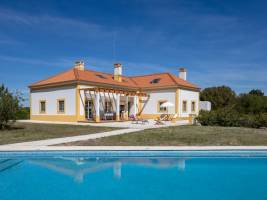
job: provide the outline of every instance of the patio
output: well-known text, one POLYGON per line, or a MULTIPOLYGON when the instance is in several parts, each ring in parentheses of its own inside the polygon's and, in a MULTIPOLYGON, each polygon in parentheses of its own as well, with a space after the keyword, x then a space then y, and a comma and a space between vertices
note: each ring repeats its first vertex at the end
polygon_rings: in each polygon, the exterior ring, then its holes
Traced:
POLYGON ((91 126, 98 127, 96 126, 103 127, 107 127, 126 128, 143 129, 154 128, 158 128, 172 126, 176 126, 189 124, 189 120, 178 120, 175 122, 168 121, 164 121, 162 125, 157 125, 155 124, 155 120, 151 119, 146 120, 149 122, 145 123, 140 123, 142 122, 136 123, 132 121, 115 121, 109 122, 103 121, 98 123, 94 123, 74 122, 56 122, 58 121, 51 122, 47 121, 27 120, 18 120, 18 122, 33 123, 53 124, 65 124, 76 125, 91 126))
POLYGON ((134 116, 138 115, 142 112, 143 108, 147 103, 142 104, 141 102, 147 102, 150 96, 143 92, 139 92, 135 91, 114 89, 102 88, 79 88, 80 103, 82 104, 83 110, 81 114, 80 112, 81 121, 85 122, 116 121, 127 121, 130 115, 134 116))

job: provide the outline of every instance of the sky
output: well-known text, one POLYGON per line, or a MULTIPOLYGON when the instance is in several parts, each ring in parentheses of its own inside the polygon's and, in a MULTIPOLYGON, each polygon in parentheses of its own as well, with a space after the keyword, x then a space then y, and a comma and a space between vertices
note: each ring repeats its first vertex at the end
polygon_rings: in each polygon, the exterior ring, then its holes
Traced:
POLYGON ((27 86, 34 82, 71 68, 76 60, 84 60, 87 69, 113 73, 113 63, 118 62, 123 63, 123 75, 138 75, 162 72, 170 72, 178 75, 179 66, 187 68, 189 81, 197 84, 202 88, 223 85, 229 86, 238 93, 246 92, 257 87, 267 93, 267 0, 151 0, 67 0, 31 0, 0 0, 0 84, 4 83, 11 91, 20 90, 26 98, 29 93, 27 86))

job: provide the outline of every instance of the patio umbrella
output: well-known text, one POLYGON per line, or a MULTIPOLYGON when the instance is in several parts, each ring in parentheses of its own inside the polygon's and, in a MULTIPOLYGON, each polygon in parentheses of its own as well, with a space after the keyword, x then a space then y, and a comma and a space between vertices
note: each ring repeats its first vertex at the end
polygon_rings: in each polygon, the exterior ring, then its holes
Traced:
POLYGON ((168 114, 168 109, 169 107, 173 107, 175 105, 173 103, 166 101, 168 102, 165 102, 159 106, 162 108, 167 108, 167 112, 168 114))

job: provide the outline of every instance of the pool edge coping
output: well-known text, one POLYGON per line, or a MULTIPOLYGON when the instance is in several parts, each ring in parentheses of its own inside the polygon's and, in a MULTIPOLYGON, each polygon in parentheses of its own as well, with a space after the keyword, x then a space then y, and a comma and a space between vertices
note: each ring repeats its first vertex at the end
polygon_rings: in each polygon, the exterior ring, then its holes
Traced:
POLYGON ((0 153, 3 152, 20 152, 31 151, 202 151, 200 150, 207 151, 225 151, 225 150, 229 151, 234 150, 232 151, 245 150, 267 150, 267 146, 18 146, 14 146, 2 145, 4 146, 0 146, 0 153))

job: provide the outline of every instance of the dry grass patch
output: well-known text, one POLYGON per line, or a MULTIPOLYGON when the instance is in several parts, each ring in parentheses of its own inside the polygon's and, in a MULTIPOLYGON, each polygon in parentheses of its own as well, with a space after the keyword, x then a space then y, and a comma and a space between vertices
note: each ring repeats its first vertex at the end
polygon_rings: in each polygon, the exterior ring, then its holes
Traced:
POLYGON ((21 142, 38 140, 54 138, 66 137, 70 136, 83 135, 102 132, 114 130, 118 129, 119 128, 103 127, 97 127, 86 125, 76 125, 54 124, 48 124, 26 123, 20 123, 16 122, 9 130, 0 130, 0 145, 5 144, 21 142))
POLYGON ((92 140, 69 143, 64 145, 74 145, 95 146, 99 145, 100 146, 197 146, 213 146, 228 145, 239 146, 244 145, 248 146, 257 145, 267 145, 267 129, 258 129, 231 127, 220 127, 198 126, 178 126, 174 127, 170 127, 155 129, 147 129, 143 131, 122 135, 114 136, 92 140))

